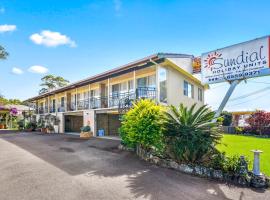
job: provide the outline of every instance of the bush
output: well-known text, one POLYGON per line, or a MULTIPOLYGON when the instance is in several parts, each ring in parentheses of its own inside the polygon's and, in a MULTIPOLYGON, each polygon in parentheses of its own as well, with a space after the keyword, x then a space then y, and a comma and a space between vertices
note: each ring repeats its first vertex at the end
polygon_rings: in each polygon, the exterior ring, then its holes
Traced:
POLYGON ((247 124, 248 122, 249 126, 245 128, 245 132, 250 134, 263 135, 269 135, 270 133, 270 112, 260 111, 256 111, 255 113, 251 114, 251 116, 245 120, 247 124))
POLYGON ((244 128, 240 127, 235 127, 235 130, 236 134, 242 134, 244 130, 244 128))
POLYGON ((163 122, 164 107, 161 106, 150 100, 141 100, 136 103, 133 106, 122 118, 122 124, 120 129, 120 133, 122 140, 123 144, 129 147, 134 147, 137 145, 141 145, 141 147, 147 150, 154 150, 159 153, 163 151, 164 147, 163 126, 162 122, 163 122))
POLYGON ((179 162, 192 163, 201 163, 206 162, 210 160, 212 156, 218 152, 215 147, 219 142, 222 137, 218 122, 212 122, 215 113, 210 110, 205 106, 200 107, 195 111, 196 103, 189 109, 182 104, 178 107, 171 106, 169 111, 166 116, 166 138, 167 154, 174 159, 179 162))
POLYGON ((23 130, 24 126, 24 120, 22 120, 24 119, 20 120, 17 122, 19 130, 23 130))
POLYGON ((225 126, 231 126, 232 122, 232 114, 226 111, 223 111, 221 114, 222 119, 223 117, 222 125, 225 126))
MULTIPOLYGON (((247 168, 247 165, 245 166, 245 163, 241 163, 243 162, 239 156, 238 155, 230 156, 232 157, 226 156, 224 152, 220 153, 218 153, 213 156, 211 160, 208 164, 205 165, 208 167, 210 167, 217 170, 221 170, 226 173, 237 174, 241 173, 243 167, 245 167, 247 168)), ((245 159, 246 163, 247 164, 248 164, 249 161, 245 159)))
POLYGON ((33 131, 37 128, 37 124, 35 122, 31 121, 29 122, 28 120, 25 125, 25 129, 29 129, 33 131))

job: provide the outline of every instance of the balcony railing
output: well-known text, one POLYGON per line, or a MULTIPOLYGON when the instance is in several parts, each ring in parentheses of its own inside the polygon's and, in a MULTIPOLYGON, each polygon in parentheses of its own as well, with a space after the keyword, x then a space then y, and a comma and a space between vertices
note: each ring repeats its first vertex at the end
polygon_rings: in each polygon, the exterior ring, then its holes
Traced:
MULTIPOLYGON (((60 104, 56 107, 52 106, 50 106, 49 111, 51 113, 55 113, 57 108, 58 113, 59 112, 71 111, 82 110, 92 109, 105 108, 115 108, 115 107, 120 109, 123 108, 127 109, 131 107, 132 106, 132 102, 137 99, 156 99, 156 88, 150 87, 140 87, 135 90, 136 91, 127 92, 123 92, 115 93, 109 97, 109 102, 107 96, 101 97, 93 97, 85 99, 78 100, 77 103, 77 107, 76 109, 76 104, 74 101, 68 102, 64 106, 60 104), (67 111, 66 109, 67 106, 67 111)), ((42 107, 38 108, 38 113, 41 114, 47 113, 48 109, 45 105, 44 107, 42 107)))
POLYGON ((148 87, 141 87, 136 89, 135 93, 132 93, 125 97, 119 100, 118 109, 119 113, 124 113, 131 108, 133 104, 131 103, 139 99, 150 99, 155 100, 157 95, 156 94, 156 88, 148 87))
POLYGON ((55 113, 56 111, 55 107, 50 107, 50 113, 55 113))
POLYGON ((63 106, 64 105, 60 106, 62 105, 58 105, 57 111, 60 112, 65 112, 66 110, 65 105, 63 106))

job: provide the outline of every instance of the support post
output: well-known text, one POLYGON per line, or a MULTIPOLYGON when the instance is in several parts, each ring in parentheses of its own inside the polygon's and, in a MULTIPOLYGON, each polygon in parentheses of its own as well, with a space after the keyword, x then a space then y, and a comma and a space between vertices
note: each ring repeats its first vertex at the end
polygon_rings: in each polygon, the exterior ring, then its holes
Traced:
POLYGON ((88 109, 92 108, 91 107, 90 105, 91 101, 90 102, 91 94, 90 96, 91 92, 91 87, 89 83, 88 88, 88 109))
POLYGON ((220 115, 227 103, 235 88, 240 82, 242 80, 235 80, 231 82, 230 83, 230 87, 227 92, 220 105, 218 109, 215 114, 214 119, 213 121, 215 122, 220 115))
POLYGON ((76 93, 75 104, 75 110, 77 111, 78 97, 78 91, 76 87, 75 91, 76 89, 76 93))
POLYGON ((107 82, 108 80, 107 85, 108 85, 107 88, 107 96, 108 94, 107 99, 108 103, 107 101, 107 107, 110 108, 110 78, 108 78, 107 82))

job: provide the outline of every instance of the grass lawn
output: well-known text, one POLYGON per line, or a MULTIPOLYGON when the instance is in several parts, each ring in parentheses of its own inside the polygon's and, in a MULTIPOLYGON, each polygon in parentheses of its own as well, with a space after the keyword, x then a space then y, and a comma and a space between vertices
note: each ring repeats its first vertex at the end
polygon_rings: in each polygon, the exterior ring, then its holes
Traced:
POLYGON ((218 145, 218 149, 222 151, 226 152, 226 154, 230 156, 233 155, 245 155, 249 160, 250 161, 249 168, 252 169, 253 157, 253 153, 249 150, 258 149, 264 151, 261 155, 260 164, 261 162, 261 171, 269 176, 270 176, 270 138, 259 138, 251 136, 244 136, 234 135, 224 134, 222 140, 222 144, 218 145))

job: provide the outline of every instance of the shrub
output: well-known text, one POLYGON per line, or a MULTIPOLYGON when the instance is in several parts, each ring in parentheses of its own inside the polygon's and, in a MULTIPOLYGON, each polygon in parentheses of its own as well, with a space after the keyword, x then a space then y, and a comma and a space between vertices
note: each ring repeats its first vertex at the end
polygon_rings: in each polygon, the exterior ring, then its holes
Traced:
POLYGON ((266 134, 270 134, 270 112, 260 111, 256 111, 255 113, 251 114, 251 116, 250 117, 246 119, 246 121, 249 125, 245 130, 245 132, 247 132, 251 134, 257 134, 261 135, 266 134))
POLYGON ((221 113, 221 117, 223 118, 222 125, 225 126, 230 126, 232 123, 232 114, 230 112, 224 111, 221 113))
POLYGON ((20 120, 17 122, 19 130, 23 130, 24 126, 24 120, 22 120, 24 119, 20 120))
POLYGON ((199 108, 195 111, 196 104, 192 105, 189 109, 182 104, 178 107, 171 106, 169 111, 166 116, 166 135, 167 154, 171 157, 179 162, 198 163, 207 162, 205 161, 210 160, 212 155, 218 152, 215 147, 219 142, 221 137, 221 132, 219 128, 218 122, 212 122, 215 113, 210 110, 205 105, 199 108))
POLYGON ((231 172, 235 173, 240 171, 240 169, 241 165, 239 156, 235 155, 231 157, 226 157, 224 161, 223 167, 223 171, 226 172, 231 172))
MULTIPOLYGON (((206 166, 214 169, 221 170, 226 173, 237 174, 242 173, 240 172, 244 170, 241 168, 246 167, 247 169, 247 164, 246 166, 238 155, 231 156, 226 156, 224 152, 220 153, 218 153, 213 156, 211 160, 206 166)), ((249 162, 245 157, 246 164, 250 163, 249 162)))
POLYGON ((147 150, 154 150, 161 153, 164 148, 163 126, 162 122, 164 111, 163 113, 164 108, 151 100, 141 100, 134 104, 132 108, 123 116, 121 124, 120 133, 122 140, 124 144, 130 147, 135 147, 138 143, 143 148, 147 150))
POLYGON ((37 128, 37 126, 36 122, 32 121, 29 122, 28 120, 25 125, 25 129, 29 129, 33 131, 37 128))
POLYGON ((244 130, 244 128, 240 127, 235 127, 235 130, 236 134, 242 134, 244 130))

